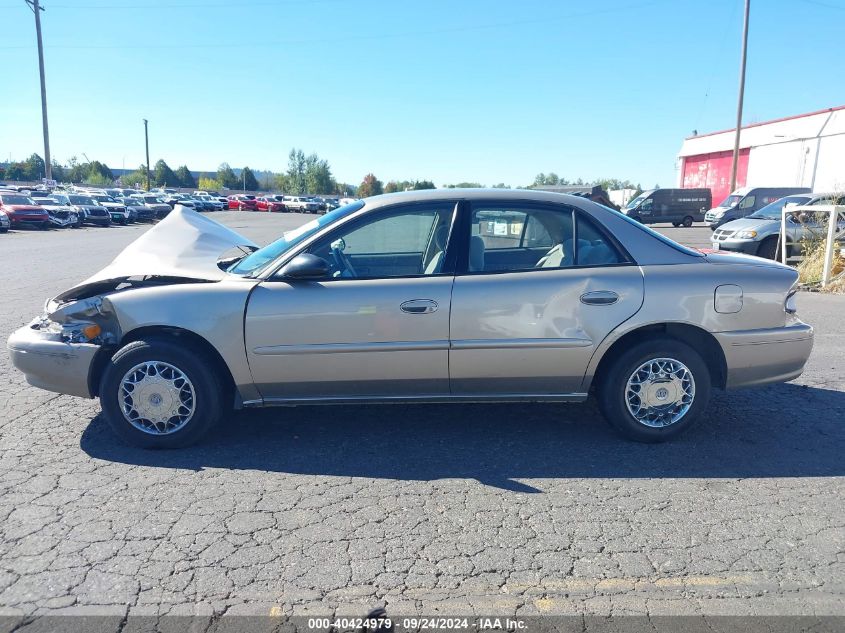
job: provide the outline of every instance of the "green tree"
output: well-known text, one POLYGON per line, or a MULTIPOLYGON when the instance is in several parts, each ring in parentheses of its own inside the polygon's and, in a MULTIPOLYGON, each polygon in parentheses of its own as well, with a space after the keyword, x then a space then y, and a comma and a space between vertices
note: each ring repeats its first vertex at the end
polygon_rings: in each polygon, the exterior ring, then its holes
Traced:
POLYGON ((175 174, 179 182, 179 187, 190 188, 196 188, 196 182, 193 176, 187 166, 183 165, 178 168, 175 172, 175 174))
MULTIPOLYGON (((147 170, 145 165, 140 165, 138 169, 132 172, 127 173, 120 177, 120 182, 127 187, 134 187, 138 185, 143 189, 145 189, 147 185, 147 170)), ((76 180, 71 180, 74 182, 79 182, 76 180)))
POLYGON ((458 182, 460 183, 446 185, 446 188, 483 188, 484 186, 483 184, 475 182, 458 182))
POLYGON ((368 173, 364 178, 357 192, 358 197, 363 198, 383 194, 383 183, 375 177, 373 173, 368 173))
POLYGON ((283 173, 284 174, 277 174, 274 179, 273 185, 276 190, 286 193, 290 192, 288 181, 288 175, 283 173))
POLYGON ((286 172, 288 192, 294 194, 301 194, 305 192, 306 188, 305 174, 306 166, 306 160, 303 150, 294 148, 289 153, 288 171, 286 172))
POLYGON ((223 188, 221 182, 217 180, 203 175, 204 176, 200 176, 198 184, 198 189, 204 191, 218 191, 223 188))
POLYGON ((87 164, 87 179, 97 176, 99 180, 104 180, 112 182, 115 180, 113 173, 107 165, 95 160, 87 164))
POLYGON ((260 188, 257 180, 252 170, 247 166, 242 169, 241 176, 241 183, 243 188, 248 191, 256 191, 260 188))
POLYGON ((336 183, 333 178, 327 161, 319 158, 317 154, 311 154, 305 160, 304 169, 305 191, 311 194, 326 194, 334 192, 336 188, 336 183))
POLYGON ((499 183, 497 184, 492 186, 493 188, 500 189, 511 189, 510 185, 506 185, 505 183, 499 183))
POLYGON ((421 180, 419 181, 415 181, 412 186, 412 190, 419 190, 436 189, 436 187, 432 181, 428 180, 421 180))
POLYGON ((45 177, 45 162, 38 154, 34 153, 23 162, 26 180, 39 181, 45 177))
POLYGON ((58 182, 64 182, 66 175, 65 168, 61 165, 54 159, 52 162, 52 178, 58 182))
POLYGON ((239 180, 237 176, 229 165, 230 164, 224 162, 218 168, 216 180, 220 182, 223 188, 232 189, 238 188, 239 184, 239 180))
POLYGON ((158 186, 179 187, 180 183, 179 179, 170 167, 166 163, 164 160, 161 159, 154 164, 152 179, 154 185, 158 186))
POLYGON ((95 170, 91 170, 85 180, 84 184, 101 187, 111 186, 114 182, 113 179, 109 179, 99 172, 95 170))
POLYGON ((9 163, 6 170, 5 178, 12 181, 21 181, 26 180, 24 164, 16 161, 15 163, 9 163))

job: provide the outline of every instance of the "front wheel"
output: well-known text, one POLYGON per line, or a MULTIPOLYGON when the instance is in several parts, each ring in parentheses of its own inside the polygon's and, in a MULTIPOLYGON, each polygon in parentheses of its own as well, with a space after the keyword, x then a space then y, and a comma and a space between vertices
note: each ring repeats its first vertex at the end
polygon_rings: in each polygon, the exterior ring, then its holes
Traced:
POLYGON ((711 388, 710 372, 704 360, 694 349, 679 341, 650 339, 634 346, 626 351, 613 362, 598 386, 598 405, 607 421, 618 431, 629 439, 652 443, 665 441, 680 434, 695 424, 708 404, 711 388))
POLYGON ((692 217, 691 216, 687 216, 683 218, 682 224, 683 226, 688 228, 692 226, 694 221, 692 217))
POLYGON ((776 236, 772 236, 765 239, 758 248, 757 256, 767 259, 780 261, 781 257, 779 246, 779 238, 776 236))
POLYGON ((220 383, 212 368, 213 364, 202 355, 163 339, 150 338, 129 343, 116 353, 106 367, 100 386, 100 399, 103 412, 111 427, 119 437, 129 444, 143 448, 178 448, 193 444, 209 433, 219 420, 222 408, 220 383))

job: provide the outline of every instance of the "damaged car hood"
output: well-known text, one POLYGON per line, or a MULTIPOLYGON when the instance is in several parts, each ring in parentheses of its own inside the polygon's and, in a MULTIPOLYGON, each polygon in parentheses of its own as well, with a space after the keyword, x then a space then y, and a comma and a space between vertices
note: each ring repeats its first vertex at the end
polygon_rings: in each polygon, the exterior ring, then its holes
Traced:
POLYGON ((218 259, 225 252, 237 247, 252 250, 258 247, 254 242, 215 221, 181 205, 177 206, 160 222, 128 246, 107 266, 80 285, 86 285, 105 280, 141 276, 176 277, 210 281, 222 280, 228 274, 217 266, 218 259))

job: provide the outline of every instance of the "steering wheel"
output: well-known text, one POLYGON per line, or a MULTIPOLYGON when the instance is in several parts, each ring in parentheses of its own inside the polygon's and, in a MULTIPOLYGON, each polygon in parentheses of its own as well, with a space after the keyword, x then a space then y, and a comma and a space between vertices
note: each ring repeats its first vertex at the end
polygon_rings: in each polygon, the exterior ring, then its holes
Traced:
POLYGON ((345 246, 345 241, 341 238, 330 244, 330 251, 336 267, 337 271, 334 275, 341 277, 356 277, 357 275, 350 261, 344 252, 345 246))

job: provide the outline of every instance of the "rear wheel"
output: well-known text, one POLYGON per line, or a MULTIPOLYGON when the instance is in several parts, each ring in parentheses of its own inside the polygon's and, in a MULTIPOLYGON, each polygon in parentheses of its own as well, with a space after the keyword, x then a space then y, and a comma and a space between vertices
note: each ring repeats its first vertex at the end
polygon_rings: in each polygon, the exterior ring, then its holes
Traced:
POLYGON ((678 222, 672 222, 672 226, 676 228, 680 226, 681 224, 678 222))
POLYGON ((618 431, 629 439, 645 442, 662 442, 678 435, 694 425, 706 407, 710 397, 711 383, 708 367, 698 352, 680 341, 651 339, 633 346, 617 358, 598 385, 598 405, 607 421, 618 431))
POLYGON ((682 222, 682 225, 687 228, 692 226, 694 221, 692 217, 690 216, 685 216, 682 222))
POLYGON ((106 366, 100 387, 101 407, 108 422, 117 435, 127 443, 144 448, 178 448, 196 443, 216 425, 221 415, 221 388, 218 377, 212 372, 213 363, 193 350, 184 348, 164 339, 150 338, 129 343, 117 352, 106 366))

